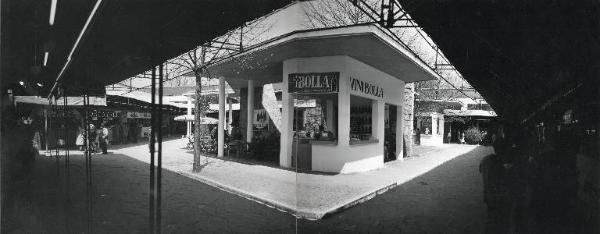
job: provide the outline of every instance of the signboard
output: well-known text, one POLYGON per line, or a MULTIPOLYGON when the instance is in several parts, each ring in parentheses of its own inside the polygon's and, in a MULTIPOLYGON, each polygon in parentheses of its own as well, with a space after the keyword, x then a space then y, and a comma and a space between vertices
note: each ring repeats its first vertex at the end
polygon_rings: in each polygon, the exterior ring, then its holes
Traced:
POLYGON ((362 93, 367 95, 371 95, 379 98, 383 98, 384 97, 384 93, 383 88, 376 85, 374 85, 365 81, 360 80, 350 77, 350 87, 352 91, 354 91, 362 93))
POLYGON ((263 129, 267 127, 269 122, 268 115, 267 111, 264 109, 255 109, 254 112, 253 124, 256 129, 263 129))
POLYGON ((148 112, 127 112, 127 118, 138 118, 149 119, 151 118, 151 114, 148 112))
POLYGON ((289 74, 288 79, 288 93, 335 93, 339 92, 339 80, 340 72, 328 72, 326 73, 295 73, 289 74))
POLYGON ((103 118, 115 118, 119 116, 119 112, 112 111, 106 110, 93 110, 90 114, 91 117, 94 118, 102 117, 103 118))

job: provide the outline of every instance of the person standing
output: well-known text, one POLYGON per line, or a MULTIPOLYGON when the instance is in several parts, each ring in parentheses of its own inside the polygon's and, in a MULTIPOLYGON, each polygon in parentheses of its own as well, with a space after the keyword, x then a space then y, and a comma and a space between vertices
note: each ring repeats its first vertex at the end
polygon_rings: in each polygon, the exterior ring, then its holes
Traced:
POLYGON ((18 156, 20 157, 22 171, 24 175, 28 176, 31 172, 35 159, 37 152, 34 145, 34 130, 32 126, 33 119, 28 115, 23 117, 20 124, 19 128, 19 132, 24 135, 24 141, 20 148, 18 156))
POLYGON ((420 145, 421 141, 421 133, 420 128, 416 128, 416 145, 420 145))
POLYGON ((508 148, 506 139, 499 139, 494 145, 494 153, 483 158, 480 164, 479 169, 483 179, 484 202, 487 207, 487 217, 485 233, 511 233, 514 229, 514 224, 513 220, 515 209, 515 201, 512 193, 514 189, 515 179, 514 165, 513 165, 508 148))
POLYGON ((99 139, 100 147, 102 150, 102 154, 107 154, 107 148, 109 141, 109 131, 105 124, 102 124, 101 127, 100 132, 99 136, 100 135, 99 139))
POLYGON ((78 134, 76 140, 76 145, 80 151, 84 151, 84 145, 85 141, 84 138, 86 133, 83 127, 79 126, 78 129, 78 134))
POLYGON ((102 147, 103 135, 103 130, 102 132, 103 125, 99 126, 101 127, 96 128, 95 133, 95 150, 94 152, 98 154, 102 147))
POLYGON ((515 198, 515 229, 517 233, 532 233, 533 229, 532 189, 532 185, 534 182, 537 169, 535 164, 534 153, 534 148, 535 144, 533 136, 525 127, 521 126, 520 127, 515 135, 511 150, 514 154, 515 172, 517 176, 513 193, 515 198))

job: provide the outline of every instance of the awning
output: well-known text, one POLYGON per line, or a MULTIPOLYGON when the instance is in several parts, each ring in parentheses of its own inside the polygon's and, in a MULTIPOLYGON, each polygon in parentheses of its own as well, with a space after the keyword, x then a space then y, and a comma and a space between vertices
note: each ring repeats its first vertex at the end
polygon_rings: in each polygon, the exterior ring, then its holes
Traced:
POLYGON ((261 85, 281 82, 283 71, 283 61, 292 58, 335 56, 346 55, 354 58, 377 69, 406 82, 412 82, 437 79, 438 75, 395 40, 390 34, 374 24, 366 24, 342 27, 297 31, 275 38, 248 48, 242 53, 211 65, 207 68, 212 75, 225 77, 230 85, 235 89, 247 86, 247 79, 254 79, 256 85, 261 85))
MULTIPOLYGON (((214 111, 219 111, 219 104, 209 104, 209 110, 214 111)), ((240 110, 240 103, 232 103, 232 110, 240 110)), ((226 104, 225 106, 225 110, 228 111, 229 111, 229 104, 226 104)))
MULTIPOLYGON (((117 96, 134 99, 140 101, 147 103, 151 103, 152 95, 149 93, 141 91, 118 91, 106 90, 106 94, 109 95, 117 96)), ((187 108, 187 104, 171 101, 173 98, 172 96, 170 97, 163 97, 163 105, 168 105, 173 106, 179 108, 187 108)), ((156 96, 156 103, 158 103, 158 96, 156 96)))
POLYGON ((458 110, 446 109, 443 111, 445 116, 469 116, 476 117, 474 116, 481 117, 497 117, 496 113, 494 111, 476 110, 458 110))
MULTIPOLYGON (((194 122, 195 120, 195 116, 193 115, 181 115, 174 118, 175 121, 179 121, 194 122)), ((206 117, 201 117, 200 123, 198 124, 218 124, 219 120, 214 118, 206 117)))
MULTIPOLYGON (((15 96, 15 102, 20 103, 39 105, 50 105, 49 101, 46 97, 30 96, 15 96)), ((106 98, 101 97, 89 96, 89 106, 106 106, 106 98)), ((83 106, 84 102, 83 97, 67 97, 67 106, 83 106)), ((60 106, 64 106, 64 98, 56 98, 56 105, 60 106)))

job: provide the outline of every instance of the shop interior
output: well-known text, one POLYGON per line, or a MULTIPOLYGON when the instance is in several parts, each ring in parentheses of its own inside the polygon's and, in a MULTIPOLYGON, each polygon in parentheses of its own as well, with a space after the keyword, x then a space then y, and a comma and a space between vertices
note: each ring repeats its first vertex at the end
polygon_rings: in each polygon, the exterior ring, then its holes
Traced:
POLYGON ((337 144, 337 132, 338 108, 337 103, 338 94, 328 94, 298 94, 294 95, 294 118, 293 122, 294 138, 292 150, 292 166, 296 167, 297 164, 299 170, 311 170, 311 144, 318 142, 328 144, 337 144))

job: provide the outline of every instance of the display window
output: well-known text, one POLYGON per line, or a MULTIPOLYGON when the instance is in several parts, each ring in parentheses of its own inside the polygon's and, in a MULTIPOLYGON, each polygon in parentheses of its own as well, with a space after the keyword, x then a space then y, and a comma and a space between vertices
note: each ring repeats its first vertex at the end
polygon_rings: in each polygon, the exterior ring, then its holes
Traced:
POLYGON ((372 124, 373 108, 373 100, 352 95, 351 94, 350 101, 350 141, 360 141, 373 140, 373 128, 372 124))
POLYGON ((295 95, 294 102, 294 115, 293 128, 297 136, 301 138, 307 138, 315 140, 319 140, 332 141, 337 139, 337 123, 338 117, 337 94, 303 94, 301 95, 295 95))

